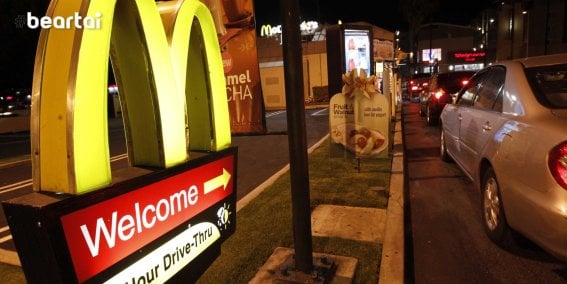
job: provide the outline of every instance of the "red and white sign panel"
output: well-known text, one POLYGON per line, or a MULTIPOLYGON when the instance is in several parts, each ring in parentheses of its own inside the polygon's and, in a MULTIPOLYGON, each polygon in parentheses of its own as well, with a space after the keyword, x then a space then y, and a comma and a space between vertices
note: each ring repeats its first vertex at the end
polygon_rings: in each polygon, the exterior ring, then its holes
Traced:
POLYGON ((472 63, 484 60, 486 53, 482 51, 474 52, 467 51, 463 51, 459 52, 457 51, 452 53, 454 62, 472 63))
POLYGON ((78 281, 82 282, 101 272, 151 242, 205 210, 214 204, 228 197, 233 191, 234 156, 231 155, 223 158, 145 186, 138 189, 60 217, 62 225, 78 281))

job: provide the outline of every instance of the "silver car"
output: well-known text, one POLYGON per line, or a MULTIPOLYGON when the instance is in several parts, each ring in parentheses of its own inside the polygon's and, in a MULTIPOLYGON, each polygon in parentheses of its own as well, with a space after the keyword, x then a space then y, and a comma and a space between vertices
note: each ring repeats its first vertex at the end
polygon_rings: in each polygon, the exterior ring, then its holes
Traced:
POLYGON ((567 53, 500 62, 485 68, 472 77, 469 85, 458 93, 455 102, 446 105, 440 117, 441 127, 441 158, 446 161, 454 161, 482 192, 483 225, 489 238, 503 247, 513 244, 513 233, 519 232, 559 259, 567 261, 567 53))

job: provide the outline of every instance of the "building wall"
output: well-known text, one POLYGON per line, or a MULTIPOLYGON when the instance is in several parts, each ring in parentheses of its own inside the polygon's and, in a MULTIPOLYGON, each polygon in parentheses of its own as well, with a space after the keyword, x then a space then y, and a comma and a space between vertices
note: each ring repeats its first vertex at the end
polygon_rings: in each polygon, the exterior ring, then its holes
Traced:
POLYGON ((485 52, 485 56, 480 63, 486 66, 492 62, 525 57, 567 52, 567 0, 501 0, 490 9, 485 10, 479 17, 479 27, 467 26, 457 26, 448 24, 434 23, 422 26, 417 33, 417 45, 415 58, 418 64, 412 67, 412 72, 422 72, 429 69, 427 64, 423 65, 420 59, 422 50, 431 48, 441 48, 443 58, 439 65, 439 71, 443 72, 454 63, 449 59, 445 60, 451 50, 473 51, 473 47, 480 52, 485 52), (481 34, 481 31, 486 31, 486 34, 481 34))
MULTIPOLYGON (((282 109, 286 107, 285 98, 285 85, 283 59, 283 49, 278 36, 265 38, 260 37, 257 39, 258 57, 260 65, 260 74, 265 107, 267 110, 282 109)), ((326 104, 331 94, 328 93, 328 73, 327 62, 326 41, 321 40, 317 41, 302 42, 304 90, 303 95, 306 103, 322 104, 326 104)), ((393 33, 384 30, 373 26, 374 35, 375 39, 379 34, 379 39, 383 40, 393 38, 393 33)))
MULTIPOLYGON (((306 103, 324 103, 328 97, 327 87, 328 83, 326 53, 303 55, 303 65, 304 91, 303 93, 306 103)), ((269 63, 265 62, 260 64, 260 74, 265 106, 267 110, 280 109, 285 108, 286 104, 285 99, 285 90, 284 67, 282 61, 269 63)))
POLYGON ((551 0, 539 1, 533 0, 529 6, 524 5, 524 1, 507 1, 498 8, 497 24, 494 28, 497 36, 496 60, 502 60, 533 56, 566 52, 567 50, 567 0, 551 0))
POLYGON ((437 39, 432 39, 431 42, 428 40, 423 40, 418 42, 419 57, 421 62, 421 54, 422 50, 426 49, 430 49, 430 45, 433 48, 441 48, 441 54, 442 59, 438 63, 438 72, 448 72, 451 68, 451 66, 457 64, 462 64, 452 60, 451 55, 450 57, 451 52, 468 50, 472 51, 473 41, 472 32, 470 36, 462 37, 443 38, 437 39))
MULTIPOLYGON (((260 65, 260 73, 265 105, 267 110, 285 108, 285 85, 283 59, 283 49, 277 36, 270 38, 258 38, 258 54, 260 65)), ((325 41, 303 42, 302 44, 304 89, 303 94, 306 102, 315 102, 317 98, 322 96, 321 91, 327 96, 327 87, 328 81, 327 70, 325 41)))
POLYGON ((483 64, 484 60, 479 58, 480 62, 470 62, 470 64, 452 58, 453 52, 473 52, 475 40, 475 29, 471 27, 440 23, 431 23, 421 27, 417 37, 417 60, 418 64, 413 72, 415 73, 448 72, 455 69, 460 70, 464 69, 473 70, 480 69, 479 65, 473 64, 483 64), (422 61, 422 50, 441 48, 441 60, 436 64, 422 61))

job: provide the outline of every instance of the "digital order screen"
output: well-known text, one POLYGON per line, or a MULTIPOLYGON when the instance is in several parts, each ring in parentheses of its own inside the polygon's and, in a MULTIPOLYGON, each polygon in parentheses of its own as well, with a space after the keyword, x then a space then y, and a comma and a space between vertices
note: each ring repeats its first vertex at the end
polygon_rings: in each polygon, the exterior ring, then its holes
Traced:
POLYGON ((345 67, 346 73, 354 69, 361 69, 365 70, 366 74, 370 75, 371 60, 370 41, 370 32, 367 30, 354 30, 346 29, 344 32, 344 40, 345 48, 344 46, 345 58, 345 67))

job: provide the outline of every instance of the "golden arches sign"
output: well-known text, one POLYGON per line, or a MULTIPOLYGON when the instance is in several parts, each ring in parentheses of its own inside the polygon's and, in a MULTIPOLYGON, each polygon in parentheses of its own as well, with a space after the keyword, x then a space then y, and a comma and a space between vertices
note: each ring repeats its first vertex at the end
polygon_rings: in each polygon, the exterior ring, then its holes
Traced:
POLYGON ((100 29, 42 29, 37 50, 32 94, 32 155, 34 190, 79 194, 108 186, 112 182, 107 127, 107 90, 108 60, 110 56, 119 89, 126 131, 128 154, 132 165, 167 168, 187 161, 189 150, 216 151, 230 147, 230 130, 225 83, 219 45, 212 17, 206 6, 197 0, 180 0, 157 3, 153 0, 100 0, 64 1, 52 0, 47 12, 48 17, 72 17, 78 11, 83 18, 102 15, 100 29))

